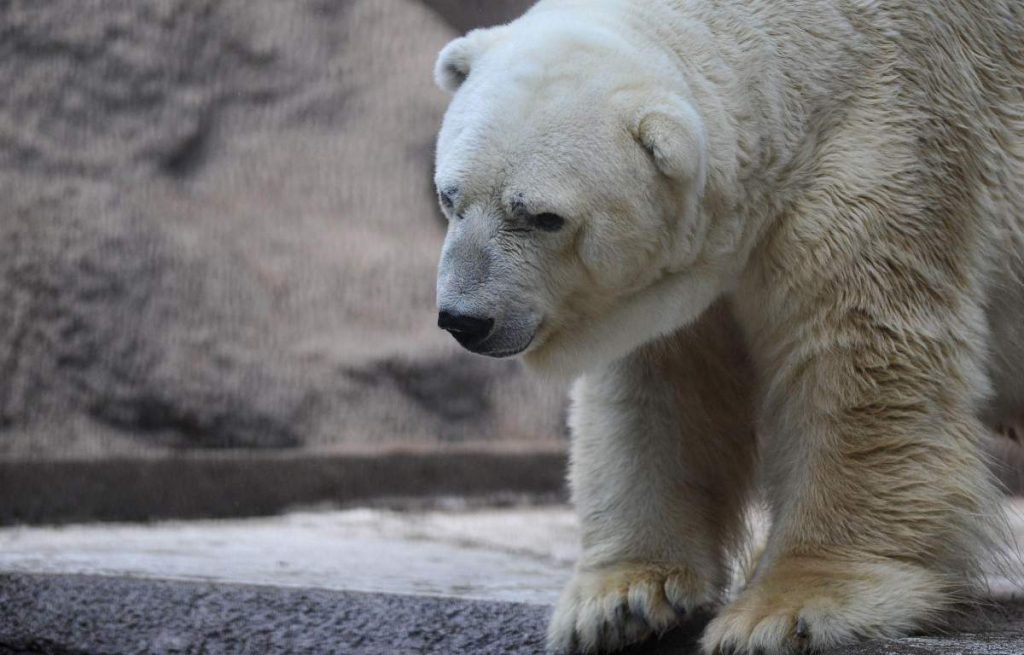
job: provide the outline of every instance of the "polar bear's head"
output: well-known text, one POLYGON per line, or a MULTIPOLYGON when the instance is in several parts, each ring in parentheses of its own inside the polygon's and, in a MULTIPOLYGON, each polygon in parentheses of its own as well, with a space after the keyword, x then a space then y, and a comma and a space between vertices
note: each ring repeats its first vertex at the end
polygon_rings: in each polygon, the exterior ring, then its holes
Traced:
POLYGON ((617 358, 644 342, 691 321, 712 302, 715 283, 699 270, 707 225, 699 205, 705 177, 705 141, 702 121, 686 97, 685 83, 667 73, 662 54, 641 51, 619 32, 534 11, 506 26, 473 32, 448 44, 440 54, 434 73, 439 84, 454 95, 438 138, 435 184, 448 225, 437 281, 439 324, 471 351, 496 357, 522 354, 530 366, 557 375, 573 375, 597 363, 617 358))

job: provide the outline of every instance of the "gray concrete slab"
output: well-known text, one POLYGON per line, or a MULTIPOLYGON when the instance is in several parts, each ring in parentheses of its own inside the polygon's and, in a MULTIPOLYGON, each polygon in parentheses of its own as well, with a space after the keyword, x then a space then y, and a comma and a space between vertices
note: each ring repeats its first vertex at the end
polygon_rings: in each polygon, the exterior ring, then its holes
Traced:
POLYGON ((206 521, 174 521, 147 525, 115 524, 8 528, 0 530, 0 571, 25 573, 82 574, 192 580, 356 591, 416 594, 544 604, 553 603, 570 572, 577 551, 575 518, 564 506, 494 510, 461 510, 405 512, 367 509, 299 512, 271 518, 206 521))
POLYGON ((510 493, 565 498, 566 456, 563 443, 503 442, 438 446, 408 444, 398 447, 368 449, 276 451, 211 451, 130 457, 54 459, 0 458, 0 525, 89 521, 132 521, 184 518, 210 518, 272 515, 300 505, 366 503, 390 497, 422 498, 440 495, 481 496, 510 493))

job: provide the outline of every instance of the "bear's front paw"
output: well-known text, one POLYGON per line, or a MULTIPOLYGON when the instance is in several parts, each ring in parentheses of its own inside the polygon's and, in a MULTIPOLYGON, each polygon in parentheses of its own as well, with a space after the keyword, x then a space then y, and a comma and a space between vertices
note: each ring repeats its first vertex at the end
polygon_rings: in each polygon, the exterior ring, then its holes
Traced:
POLYGON ((711 604, 710 588, 686 568, 654 564, 624 563, 604 567, 580 569, 564 590, 549 627, 548 646, 554 653, 608 653, 666 631, 679 623, 686 614, 711 604))
POLYGON ((801 557, 788 557, 775 562, 707 626, 701 643, 705 654, 750 654, 777 655, 818 651, 863 639, 900 636, 914 630, 949 604, 949 598, 935 573, 915 565, 885 560, 857 561, 801 557))

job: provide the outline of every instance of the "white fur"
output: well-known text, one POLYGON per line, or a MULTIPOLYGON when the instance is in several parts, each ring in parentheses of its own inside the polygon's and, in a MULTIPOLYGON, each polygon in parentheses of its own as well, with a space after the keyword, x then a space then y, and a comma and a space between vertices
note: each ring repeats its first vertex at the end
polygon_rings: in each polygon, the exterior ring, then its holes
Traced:
POLYGON ((552 647, 605 652, 667 628, 701 605, 723 601, 730 558, 744 548, 743 516, 757 478, 774 520, 766 545, 747 585, 706 629, 704 649, 777 654, 924 629, 972 590, 983 551, 997 535, 990 513, 997 495, 980 448, 991 426, 1024 417, 1024 143, 1024 3, 1017 1, 726 0, 544 0, 512 24, 473 33, 444 49, 437 64, 439 85, 455 93, 439 136, 436 183, 453 201, 438 286, 439 308, 493 318, 489 354, 522 353, 528 366, 544 375, 580 378, 573 391, 571 484, 583 527, 583 555, 551 622, 552 647), (561 230, 537 230, 530 218, 548 212, 566 218, 561 230))

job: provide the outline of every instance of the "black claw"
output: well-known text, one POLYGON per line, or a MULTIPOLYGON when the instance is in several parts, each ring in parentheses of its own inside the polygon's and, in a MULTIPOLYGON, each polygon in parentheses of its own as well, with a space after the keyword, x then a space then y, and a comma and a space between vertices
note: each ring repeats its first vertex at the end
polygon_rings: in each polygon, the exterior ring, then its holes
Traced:
POLYGON ((607 648, 609 644, 618 643, 620 630, 619 626, 607 620, 602 623, 601 630, 601 637, 602 647, 607 648))
POLYGON ((634 608, 629 608, 629 615, 634 619, 640 622, 644 626, 649 629, 651 627, 647 619, 647 617, 643 612, 638 609, 634 608))
POLYGON ((670 601, 670 605, 677 616, 677 617, 681 619, 687 616, 688 612, 685 606, 675 604, 670 601))
POLYGON ((809 633, 807 623, 803 617, 800 617, 797 622, 796 627, 796 636, 798 639, 805 640, 809 638, 809 633))

